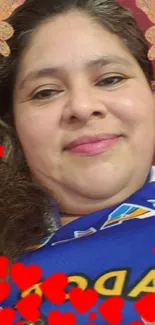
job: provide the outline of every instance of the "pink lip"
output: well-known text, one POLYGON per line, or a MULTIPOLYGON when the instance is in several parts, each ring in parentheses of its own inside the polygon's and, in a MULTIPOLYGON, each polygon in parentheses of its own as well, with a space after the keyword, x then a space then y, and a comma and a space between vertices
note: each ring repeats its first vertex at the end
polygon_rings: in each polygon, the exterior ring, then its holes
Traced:
POLYGON ((72 152, 79 153, 86 155, 95 155, 108 150, 115 144, 119 137, 118 135, 114 134, 102 134, 100 135, 90 136, 86 137, 82 137, 72 142, 67 146, 66 150, 68 150, 72 152))

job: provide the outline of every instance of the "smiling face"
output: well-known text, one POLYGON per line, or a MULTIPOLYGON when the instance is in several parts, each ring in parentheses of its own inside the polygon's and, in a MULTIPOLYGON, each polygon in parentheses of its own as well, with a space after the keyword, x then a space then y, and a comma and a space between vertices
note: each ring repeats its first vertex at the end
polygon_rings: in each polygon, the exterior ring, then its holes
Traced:
POLYGON ((155 106, 152 93, 141 69, 121 40, 115 35, 109 32, 86 15, 75 11, 59 16, 46 22, 35 31, 31 41, 22 56, 14 92, 14 113, 17 132, 23 147, 24 152, 33 176, 39 181, 58 202, 62 211, 68 213, 88 213, 120 202, 142 186, 148 174, 154 149, 155 135, 154 129, 155 121, 155 106), (70 145, 75 139, 79 142, 70 145), (78 139, 87 136, 92 138, 86 138, 78 139))

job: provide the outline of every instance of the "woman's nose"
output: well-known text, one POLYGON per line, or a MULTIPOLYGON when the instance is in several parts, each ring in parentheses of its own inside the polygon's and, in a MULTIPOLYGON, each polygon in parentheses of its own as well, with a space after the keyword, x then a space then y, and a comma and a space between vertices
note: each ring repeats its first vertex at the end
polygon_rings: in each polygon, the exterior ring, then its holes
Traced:
POLYGON ((98 95, 99 91, 94 87, 86 86, 84 87, 80 87, 75 89, 71 91, 66 111, 66 117, 68 121, 76 120, 83 121, 87 122, 86 121, 92 118, 102 118, 106 116, 107 110, 106 106, 104 105, 104 101, 101 101, 98 95))

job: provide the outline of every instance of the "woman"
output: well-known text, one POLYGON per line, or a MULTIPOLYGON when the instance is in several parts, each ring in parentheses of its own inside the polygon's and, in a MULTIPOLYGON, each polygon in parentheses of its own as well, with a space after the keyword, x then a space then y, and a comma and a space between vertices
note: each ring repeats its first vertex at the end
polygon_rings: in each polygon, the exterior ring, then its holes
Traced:
MULTIPOLYGON (((152 65, 147 57, 148 47, 130 12, 112 0, 78 0, 41 1, 27 0, 24 4, 15 11, 8 21, 13 26, 15 33, 8 43, 12 52, 8 58, 1 57, 0 91, 1 105, 1 115, 5 132, 4 141, 9 136, 9 131, 13 142, 14 154, 10 148, 8 156, 4 156, 1 169, 3 182, 1 199, 5 204, 3 216, 4 230, 1 237, 1 251, 6 254, 23 262, 27 265, 36 264, 42 268, 42 280, 55 273, 62 272, 67 275, 69 283, 68 291, 71 287, 93 288, 99 296, 98 301, 90 311, 98 311, 97 307, 108 297, 118 296, 125 299, 123 313, 118 323, 125 325, 132 321, 145 318, 136 309, 134 304, 140 297, 149 292, 155 292, 155 257, 152 250, 155 242, 154 216, 155 188, 155 177, 154 170, 151 166, 155 143, 155 100, 151 84, 153 77, 152 65), (8 198, 13 197, 13 202, 6 201, 6 187, 10 190, 8 198), (3 172, 5 168, 11 170, 7 179, 3 172), (53 206, 58 208, 58 215, 53 210, 53 206), (5 130, 5 123, 9 124, 9 129, 5 130), (14 221, 11 209, 16 216, 14 221), (7 185, 11 176, 12 182, 7 185)), ((52 304, 46 299, 41 309, 40 325, 47 322, 49 312, 56 309, 62 312, 69 311, 75 313, 77 324, 87 324, 89 313, 78 313, 68 299, 62 304, 52 304)), ((15 306, 19 297, 19 292, 13 283, 12 294, 1 306, 15 306)), ((108 319, 99 311, 94 324, 109 324, 108 319)))

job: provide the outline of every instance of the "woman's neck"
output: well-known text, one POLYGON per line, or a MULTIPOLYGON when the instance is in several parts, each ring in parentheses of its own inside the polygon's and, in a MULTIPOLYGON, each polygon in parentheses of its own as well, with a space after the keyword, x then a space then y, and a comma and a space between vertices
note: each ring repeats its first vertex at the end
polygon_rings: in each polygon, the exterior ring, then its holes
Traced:
POLYGON ((61 212, 60 215, 60 219, 62 227, 63 226, 79 218, 81 216, 78 216, 67 214, 61 212))

